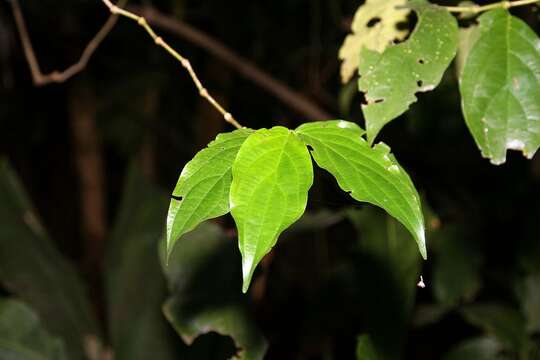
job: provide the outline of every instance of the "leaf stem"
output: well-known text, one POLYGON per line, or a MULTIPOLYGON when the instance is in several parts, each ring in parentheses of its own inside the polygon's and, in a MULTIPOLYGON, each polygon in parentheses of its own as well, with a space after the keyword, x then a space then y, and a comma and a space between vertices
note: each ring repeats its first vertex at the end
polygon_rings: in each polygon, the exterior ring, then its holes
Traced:
POLYGON ((457 13, 479 13, 498 8, 502 8, 507 9, 520 6, 528 5, 540 2, 540 0, 517 0, 513 1, 503 1, 486 5, 481 6, 477 5, 469 6, 441 6, 450 12, 457 13))
POLYGON ((226 111, 222 105, 218 103, 203 85, 192 67, 190 61, 175 50, 159 36, 154 31, 149 25, 145 18, 114 5, 110 0, 102 0, 103 2, 108 8, 112 14, 123 16, 136 22, 151 36, 155 43, 157 45, 163 48, 171 55, 179 61, 183 67, 187 70, 201 97, 205 98, 216 110, 220 112, 226 122, 231 124, 238 129, 243 128, 228 111, 226 111))

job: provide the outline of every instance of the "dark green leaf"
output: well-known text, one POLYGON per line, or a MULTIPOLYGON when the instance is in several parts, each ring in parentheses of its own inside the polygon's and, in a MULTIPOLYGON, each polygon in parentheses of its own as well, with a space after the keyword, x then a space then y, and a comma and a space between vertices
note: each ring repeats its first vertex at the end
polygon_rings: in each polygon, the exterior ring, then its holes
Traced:
POLYGON ((438 85, 445 71, 456 54, 458 39, 458 27, 455 18, 446 10, 422 0, 416 0, 409 3, 411 8, 418 14, 418 24, 408 40, 397 45, 388 47, 382 54, 364 47, 360 52, 359 81, 359 90, 365 93, 367 104, 362 106, 365 119, 368 138, 371 144, 383 126, 405 112, 413 102, 417 101, 415 94, 432 90, 438 85))
POLYGON ((212 332, 231 337, 240 351, 239 356, 243 359, 263 359, 268 344, 254 322, 249 316, 244 303, 245 299, 240 294, 240 272, 238 250, 232 238, 227 237, 217 225, 205 222, 192 232, 188 233, 170 256, 168 267, 164 265, 165 258, 164 243, 162 247, 162 260, 173 296, 164 305, 164 313, 178 333, 187 344, 192 344, 197 337, 212 332))
POLYGON ((475 338, 464 341, 453 348, 444 356, 443 360, 501 360, 504 358, 500 354, 502 347, 500 343, 496 339, 489 337, 483 337, 481 338, 475 338))
POLYGON ((313 170, 308 150, 294 132, 283 127, 275 127, 271 129, 261 129, 252 134, 242 146, 232 167, 233 179, 230 196, 231 211, 237 225, 238 230, 244 282, 243 291, 247 291, 254 271, 257 265, 276 243, 280 234, 304 213, 307 202, 308 191, 313 181, 313 170))
POLYGON ((158 243, 164 232, 164 219, 166 215, 168 199, 165 194, 147 181, 134 165, 128 173, 118 217, 109 242, 106 260, 106 281, 109 329, 116 359, 137 360, 149 359, 162 360, 178 358, 174 350, 174 335, 161 311, 161 306, 167 296, 167 290, 158 255, 158 243))
POLYGON ((463 111, 466 122, 483 156, 490 159, 493 164, 503 164, 506 160, 507 149, 522 151, 526 157, 532 158, 540 145, 540 41, 534 31, 529 28, 526 23, 502 9, 488 11, 479 18, 481 34, 470 52, 464 67, 460 81, 463 111))
POLYGON ((0 160, 0 218, 3 224, 0 228, 0 280, 5 288, 18 296, 36 310, 48 331, 53 335, 63 337, 70 360, 83 359, 84 339, 98 334, 96 323, 81 280, 71 265, 66 262, 51 243, 36 216, 14 172, 5 160, 0 160))
POLYGON ((359 233, 358 252, 360 256, 357 260, 359 271, 358 286, 369 291, 363 291, 361 295, 361 307, 365 309, 366 326, 378 354, 385 359, 397 358, 401 351, 407 327, 413 308, 420 268, 420 257, 409 232, 397 221, 390 216, 378 209, 370 207, 360 210, 349 210, 349 218, 359 233))
POLYGON ((22 302, 10 299, 0 298, 0 358, 4 360, 67 360, 68 358, 65 352, 64 345, 61 339, 51 336, 43 327, 37 314, 30 308, 22 302))
POLYGON ((525 320, 521 314, 515 309, 505 306, 497 304, 477 304, 467 306, 460 311, 467 321, 473 325, 481 328, 493 335, 507 348, 517 352, 523 351, 527 344, 528 340, 525 325, 525 320))
POLYGON ((378 358, 376 351, 372 342, 369 335, 362 335, 358 337, 356 351, 356 360, 377 360, 378 358))
POLYGON ((184 234, 192 230, 202 221, 220 216, 229 212, 229 192, 232 179, 231 174, 231 167, 242 144, 253 131, 248 129, 240 129, 229 133, 221 134, 204 149, 199 152, 183 169, 173 193, 167 217, 167 243, 168 253, 171 252, 177 240, 184 234))
POLYGON ((522 309, 527 321, 527 331, 530 333, 540 332, 540 273, 525 276, 522 283, 523 290, 519 297, 521 301, 522 309))
POLYGON ((337 179, 339 186, 356 200, 368 202, 382 208, 398 220, 411 232, 417 243, 422 256, 426 258, 425 234, 423 216, 421 210, 419 196, 410 178, 397 162, 386 145, 379 143, 372 149, 362 137, 363 130, 353 123, 345 121, 337 120, 304 124, 297 129, 298 134, 304 142, 312 148, 311 154, 320 167, 330 172, 337 179))
POLYGON ((456 226, 449 226, 443 228, 433 236, 432 241, 438 243, 437 251, 437 255, 434 259, 433 278, 433 289, 435 297, 438 302, 446 306, 451 306, 456 305, 463 300, 472 300, 480 289, 481 283, 480 270, 483 260, 482 254, 479 250, 474 241, 465 233, 463 229, 456 226))

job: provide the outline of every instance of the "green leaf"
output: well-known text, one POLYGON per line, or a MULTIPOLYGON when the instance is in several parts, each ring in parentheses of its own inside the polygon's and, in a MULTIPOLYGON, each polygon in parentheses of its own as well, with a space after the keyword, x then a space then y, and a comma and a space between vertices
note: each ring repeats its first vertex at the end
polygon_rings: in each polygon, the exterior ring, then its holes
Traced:
POLYGON ((67 360, 68 358, 65 352, 64 345, 61 339, 52 336, 44 329, 38 316, 34 311, 25 304, 19 301, 11 299, 0 298, 0 358, 11 360, 67 360))
POLYGON ((493 335, 507 348, 517 352, 524 350, 527 345, 528 339, 526 332, 526 327, 525 320, 521 314, 515 309, 499 304, 476 304, 464 307, 461 312, 465 319, 473 325, 481 328, 493 335))
POLYGON ((317 164, 322 168, 330 172, 336 179, 343 190, 349 192, 354 199, 370 203, 382 208, 399 221, 411 232, 423 257, 427 257, 426 251, 424 221, 418 194, 410 178, 397 162, 386 145, 380 142, 372 149, 362 137, 363 130, 355 124, 347 121, 336 120, 332 121, 308 123, 298 127, 297 132, 301 139, 313 149, 311 153, 317 164))
POLYGON ((398 29, 397 25, 402 22, 406 21, 410 10, 401 8, 407 4, 407 0, 388 0, 384 1, 376 0, 367 0, 364 4, 359 7, 353 19, 351 27, 352 33, 346 37, 342 46, 339 51, 339 59, 343 60, 341 67, 341 78, 343 83, 349 81, 358 68, 360 57, 360 50, 364 47, 374 51, 381 52, 395 40, 403 40, 409 31, 398 29))
POLYGON ((367 311, 364 315, 366 327, 378 355, 385 359, 399 358, 413 309, 420 269, 420 256, 408 230, 396 220, 378 208, 369 207, 361 210, 354 209, 348 210, 348 217, 355 227, 359 236, 357 266, 359 270, 359 276, 356 282, 361 289, 372 289, 368 292, 362 292, 359 306, 367 311))
POLYGON ((164 232, 163 220, 166 216, 168 201, 167 196, 144 178, 143 174, 133 164, 128 172, 123 197, 107 249, 105 274, 109 331, 116 358, 120 359, 141 360, 145 359, 166 360, 178 358, 173 341, 175 337, 161 311, 161 306, 167 297, 167 287, 158 256, 158 243, 164 232))
POLYGON ((381 54, 363 47, 360 53, 359 79, 359 90, 365 93, 367 104, 362 106, 366 124, 368 140, 372 143, 382 127, 406 111, 417 99, 415 94, 432 90, 439 84, 446 69, 456 54, 458 38, 458 27, 455 18, 446 10, 422 0, 409 2, 411 8, 418 14, 418 24, 408 40, 397 45, 389 47, 381 54))
POLYGON ((167 244, 168 254, 171 252, 177 240, 184 234, 192 230, 202 221, 220 216, 229 212, 229 192, 232 179, 231 174, 231 167, 242 144, 253 131, 249 129, 240 129, 229 133, 220 134, 204 149, 199 152, 183 169, 173 193, 167 217, 167 244))
POLYGON ((51 242, 40 223, 22 187, 13 170, 5 160, 0 159, 0 218, 3 224, 0 228, 0 283, 10 292, 17 295, 38 313, 48 331, 55 336, 60 336, 65 342, 69 360, 84 359, 84 340, 99 333, 84 286, 75 269, 64 259, 51 242))
POLYGON ((230 195, 231 212, 238 228, 244 282, 243 291, 247 291, 254 271, 257 265, 276 243, 280 234, 303 215, 306 207, 308 191, 313 181, 313 170, 308 150, 294 132, 283 127, 275 127, 271 129, 261 129, 252 134, 242 146, 232 167, 233 180, 230 195))
POLYGON ((530 333, 540 332, 540 273, 536 273, 527 276, 523 279, 522 292, 519 297, 523 312, 525 315, 527 323, 527 331, 530 333))
POLYGON ((177 332, 187 344, 194 344, 195 339, 210 332, 215 332, 232 338, 236 347, 241 350, 238 356, 242 359, 262 360, 268 346, 266 341, 247 310, 245 304, 246 298, 240 295, 240 268, 236 265, 240 259, 236 244, 217 225, 204 221, 197 229, 185 235, 180 245, 173 250, 167 266, 165 266, 165 245, 163 240, 162 263, 172 295, 163 307, 165 315, 177 332))
POLYGON ((474 240, 465 231, 467 227, 450 226, 444 227, 431 238, 431 243, 438 243, 437 254, 434 258, 433 271, 433 289, 435 298, 439 303, 449 307, 457 305, 463 300, 468 301, 472 300, 480 289, 482 281, 480 274, 481 266, 483 262, 483 256, 474 240))
POLYGON ((481 34, 468 56, 460 81, 463 113, 468 127, 484 157, 489 158, 493 164, 503 164, 506 160, 507 149, 522 151, 527 158, 532 158, 540 145, 540 41, 535 33, 522 21, 503 9, 488 11, 479 18, 481 34))
POLYGON ((481 32, 477 25, 472 25, 466 28, 459 28, 459 42, 457 55, 455 65, 456 63, 456 70, 458 77, 461 75, 469 54, 474 45, 480 36, 481 32))
POLYGON ((369 335, 362 335, 357 338, 356 356, 356 360, 377 360, 378 358, 377 353, 371 340, 369 335))
POLYGON ((453 348, 443 357, 443 360, 500 360, 504 359, 500 355, 502 348, 501 344, 495 339, 491 337, 482 337, 480 338, 475 338, 464 341, 453 348))

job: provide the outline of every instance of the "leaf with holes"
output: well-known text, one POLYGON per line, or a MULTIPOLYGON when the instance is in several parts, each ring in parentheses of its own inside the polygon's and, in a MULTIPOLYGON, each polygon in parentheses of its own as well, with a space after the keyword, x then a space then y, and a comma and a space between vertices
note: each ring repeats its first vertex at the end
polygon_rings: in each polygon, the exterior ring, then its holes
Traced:
POLYGON ((252 134, 243 144, 232 167, 233 180, 230 192, 230 200, 231 212, 237 226, 239 235, 239 244, 243 265, 243 291, 246 292, 256 266, 275 244, 279 235, 302 215, 306 208, 308 191, 313 181, 313 170, 308 150, 294 132, 283 127, 275 127, 271 129, 261 129, 252 134))
POLYGON ((370 203, 382 208, 403 224, 415 239, 423 257, 426 258, 426 251, 424 222, 418 194, 412 182, 407 174, 401 167, 390 152, 389 147, 382 143, 377 144, 373 149, 362 137, 364 131, 355 124, 347 121, 336 120, 336 121, 315 122, 302 125, 296 130, 300 138, 312 148, 312 155, 318 165, 333 174, 342 189, 349 192, 354 199, 370 203))
POLYGON ((167 218, 167 252, 171 252, 177 240, 184 234, 192 230, 202 221, 229 213, 229 192, 232 179, 231 174, 231 167, 240 147, 253 131, 248 129, 240 129, 229 133, 221 134, 204 149, 197 154, 183 169, 173 193, 167 218))
POLYGON ((468 127, 484 157, 489 158, 493 164, 503 164, 506 160, 507 149, 522 151, 527 158, 531 158, 540 146, 540 38, 523 22, 502 8, 485 13, 479 18, 481 35, 470 52, 464 67, 460 81, 463 113, 468 127))
POLYGON ((398 8, 406 5, 407 0, 389 0, 385 1, 375 0, 367 0, 364 4, 359 7, 354 17, 351 28, 352 33, 346 37, 342 46, 339 51, 339 58, 343 61, 341 67, 341 74, 342 82, 345 83, 350 80, 358 68, 360 57, 360 50, 364 47, 374 51, 381 52, 395 40, 403 40, 406 36, 408 31, 400 29, 396 26, 401 22, 405 22, 410 11, 409 9, 398 8))
POLYGON ((360 78, 359 83, 359 90, 365 93, 367 104, 361 106, 365 117, 368 140, 372 143, 382 127, 407 110, 409 106, 417 100, 415 93, 433 90, 439 83, 445 71, 456 54, 458 34, 458 27, 455 18, 443 8, 430 4, 423 0, 410 1, 410 6, 418 15, 418 24, 408 40, 397 45, 388 47, 382 54, 366 48, 361 49, 359 69, 360 78))

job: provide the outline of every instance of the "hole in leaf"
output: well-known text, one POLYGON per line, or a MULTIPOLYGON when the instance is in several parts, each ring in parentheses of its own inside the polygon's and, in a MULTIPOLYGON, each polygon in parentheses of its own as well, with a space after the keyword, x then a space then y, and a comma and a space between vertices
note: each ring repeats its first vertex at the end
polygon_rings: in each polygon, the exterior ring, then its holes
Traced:
POLYGON ((184 199, 182 198, 184 197, 180 196, 171 195, 171 198, 177 200, 177 201, 181 201, 184 199))
POLYGON ((377 99, 372 102, 373 103, 380 103, 384 102, 384 99, 377 99))
POLYGON ((420 64, 424 64, 426 62, 422 59, 418 59, 418 63, 420 64))
POLYGON ((310 145, 308 143, 307 147, 309 152, 310 150, 310 152, 314 151, 314 148, 310 145))
POLYGON ((417 82, 417 86, 420 87, 424 86, 423 85, 423 81, 422 80, 418 80, 417 82))
POLYGON ((380 17, 375 17, 368 21, 369 22, 365 25, 369 28, 373 27, 382 20, 381 19, 380 17))

